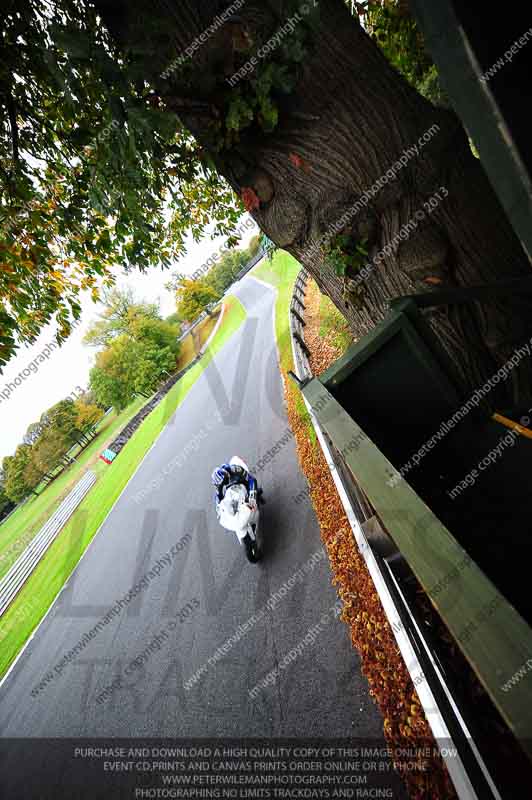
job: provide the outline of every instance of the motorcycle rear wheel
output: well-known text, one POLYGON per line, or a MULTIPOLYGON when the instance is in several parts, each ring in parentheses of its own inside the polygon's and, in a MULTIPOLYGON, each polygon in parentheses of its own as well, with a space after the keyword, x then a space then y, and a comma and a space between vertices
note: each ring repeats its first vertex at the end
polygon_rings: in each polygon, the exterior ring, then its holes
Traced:
POLYGON ((246 534, 245 538, 243 539, 243 543, 245 548, 246 556, 250 563, 257 563, 260 559, 261 555, 256 541, 251 538, 249 534, 246 534))

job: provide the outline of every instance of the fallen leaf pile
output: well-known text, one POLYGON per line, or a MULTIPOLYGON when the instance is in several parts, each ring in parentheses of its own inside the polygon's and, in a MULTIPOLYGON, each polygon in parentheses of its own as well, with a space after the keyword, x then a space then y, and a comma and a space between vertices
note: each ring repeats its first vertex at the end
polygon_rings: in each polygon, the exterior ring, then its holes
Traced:
MULTIPOLYGON (((351 641, 360 654, 362 669, 384 721, 384 734, 388 744, 397 755, 398 749, 429 748, 433 754, 437 748, 414 687, 362 556, 359 552, 321 448, 309 438, 308 420, 304 419, 297 407, 298 391, 290 381, 284 380, 289 421, 294 433, 299 461, 308 481, 311 500, 320 526, 321 536, 327 551, 335 585, 343 604, 341 618, 350 628, 351 641)), ((416 769, 412 769, 413 760, 396 755, 395 761, 412 800, 449 800, 457 798, 445 767, 439 755, 419 760, 416 769)), ((319 332, 319 288, 312 282, 307 286, 305 321, 305 340, 310 352, 310 362, 314 373, 319 374, 341 354, 319 332)))

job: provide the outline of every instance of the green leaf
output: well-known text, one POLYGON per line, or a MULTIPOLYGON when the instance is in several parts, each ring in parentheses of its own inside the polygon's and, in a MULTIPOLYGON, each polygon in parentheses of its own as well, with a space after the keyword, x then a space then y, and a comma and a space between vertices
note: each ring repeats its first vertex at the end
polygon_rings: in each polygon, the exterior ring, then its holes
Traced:
POLYGON ((85 32, 79 29, 70 27, 65 27, 57 25, 52 25, 50 31, 55 44, 59 48, 65 51, 70 56, 76 59, 85 60, 89 59, 90 55, 90 41, 85 32))

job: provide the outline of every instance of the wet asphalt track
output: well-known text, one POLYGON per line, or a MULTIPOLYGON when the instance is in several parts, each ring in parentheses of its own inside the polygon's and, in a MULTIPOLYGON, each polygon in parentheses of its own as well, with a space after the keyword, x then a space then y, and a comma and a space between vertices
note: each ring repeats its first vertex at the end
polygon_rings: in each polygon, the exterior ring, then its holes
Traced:
MULTIPOLYGON (((310 503, 292 501, 306 486, 291 437, 257 475, 267 501, 262 513, 264 560, 257 566, 248 564, 235 536, 217 526, 209 476, 214 466, 238 453, 251 467, 286 434, 287 424, 273 332, 274 292, 249 276, 234 289, 247 311, 246 321, 202 374, 127 486, 62 593, 0 689, 0 732, 3 737, 366 737, 381 743, 382 721, 370 697, 345 625, 334 617, 335 593, 327 560, 322 558, 255 624, 187 691, 183 685, 277 590, 321 549, 319 531, 310 503), (140 594, 34 697, 30 692, 81 639, 183 536, 181 549, 140 594), (305 646, 300 656, 281 671, 279 679, 252 698, 247 693, 327 614, 314 643, 305 646), (160 645, 138 669, 123 671, 164 631, 160 645), (164 475, 163 470, 193 440, 194 446, 184 464, 164 475), (120 676, 121 685, 99 703, 95 699, 120 676), (154 485, 139 502, 139 491, 154 485)), ((61 753, 55 761, 35 742, 31 759, 32 784, 41 797, 74 797, 75 764, 61 753)), ((2 770, 8 799, 31 796, 28 774, 5 741, 2 770)))

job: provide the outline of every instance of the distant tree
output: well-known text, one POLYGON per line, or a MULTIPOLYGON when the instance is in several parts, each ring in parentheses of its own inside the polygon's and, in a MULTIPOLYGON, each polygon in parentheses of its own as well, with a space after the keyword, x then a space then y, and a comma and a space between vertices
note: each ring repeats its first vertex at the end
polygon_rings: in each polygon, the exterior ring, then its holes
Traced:
POLYGON ((65 449, 64 437, 58 435, 54 432, 49 433, 45 431, 36 443, 31 449, 27 463, 24 469, 23 476, 26 483, 35 487, 45 480, 51 478, 51 474, 64 459, 65 449), (47 442, 55 442, 59 439, 57 446, 59 453, 58 461, 52 461, 41 455, 46 449, 47 442))
POLYGON ((4 484, 5 478, 3 471, 0 468, 0 520, 10 512, 14 507, 14 503, 8 496, 5 490, 4 484))
POLYGON ((12 502, 5 493, 5 491, 2 483, 0 483, 0 519, 6 506, 12 502))
POLYGON ((103 414, 103 410, 96 405, 86 403, 84 394, 77 399, 65 398, 43 412, 39 420, 29 425, 23 438, 23 444, 30 446, 28 461, 24 473, 27 484, 33 486, 49 475, 62 462, 66 465, 72 461, 67 454, 74 444, 86 445, 90 440, 88 434, 95 423, 103 414), (49 454, 50 461, 46 462, 49 454))
POLYGON ((156 388, 164 374, 175 371, 179 347, 178 338, 180 325, 161 319, 157 305, 136 301, 132 292, 115 292, 108 294, 106 307, 98 322, 92 327, 85 341, 91 344, 99 344, 104 347, 97 355, 95 365, 90 374, 90 391, 99 406, 105 408, 112 406, 120 411, 132 401, 136 394, 148 396, 156 388))
POLYGON ((178 328, 180 327, 183 321, 179 314, 178 315, 177 311, 172 314, 167 317, 166 317, 165 321, 168 323, 173 324, 178 326, 178 328))
POLYGON ((128 330, 129 335, 138 342, 151 343, 161 348, 167 348, 176 356, 179 349, 179 345, 177 341, 179 334, 179 325, 165 321, 159 318, 152 318, 139 315, 131 318, 128 330))
POLYGON ((161 319, 157 305, 137 300, 131 288, 123 289, 113 288, 104 295, 104 308, 99 317, 90 327, 85 335, 83 340, 86 345, 102 347, 107 345, 115 338, 124 333, 128 333, 130 325, 138 318, 161 319))
POLYGON ((60 436, 64 437, 68 449, 79 440, 80 432, 77 422, 77 418, 78 414, 75 402, 72 398, 66 398, 57 403, 45 412, 41 417, 41 422, 47 431, 51 431, 55 432, 60 436))
POLYGON ((88 403, 82 398, 78 398, 74 403, 77 413, 76 422, 76 426, 80 432, 82 440, 86 443, 93 432, 96 425, 104 415, 104 412, 100 406, 94 403, 88 403))
POLYGON ((32 449, 31 456, 26 469, 25 475, 30 479, 39 477, 39 481, 49 476, 61 465, 65 466, 70 462, 65 455, 72 446, 66 434, 52 428, 47 428, 32 449))
POLYGON ((208 304, 214 302, 219 299, 219 293, 209 285, 205 277, 194 281, 189 279, 184 279, 177 290, 176 294, 178 314, 182 316, 184 320, 191 322, 203 311, 208 304))
POLYGON ((29 425, 23 437, 23 443, 29 445, 33 445, 38 439, 42 433, 44 427, 43 423, 40 419, 39 421, 33 422, 29 425))
POLYGON ((5 457, 3 461, 2 468, 4 476, 4 491, 10 500, 17 503, 23 500, 31 493, 37 495, 35 489, 41 479, 35 476, 31 481, 26 473, 26 469, 30 460, 31 454, 31 445, 22 444, 17 447, 14 455, 5 457))
MULTIPOLYGON (((78 444, 83 447, 89 443, 95 425, 102 417, 104 413, 103 408, 98 405, 92 393, 86 391, 76 399, 69 397, 61 400, 42 413, 40 419, 29 425, 14 455, 5 458, 0 476, 0 519, 2 515, 2 499, 4 495, 12 502, 18 502, 34 490, 43 479, 48 479, 59 465, 67 466, 73 460, 69 453, 74 444, 78 444)), ((165 353, 165 347, 160 348, 165 353)))
POLYGON ((259 250, 261 245, 261 237, 260 233, 253 236, 248 247, 247 252, 249 259, 253 258, 259 250))
POLYGON ((150 394, 157 389, 162 379, 168 377, 168 372, 175 371, 176 361, 176 357, 175 342, 172 347, 166 346, 159 346, 152 342, 141 343, 143 348, 141 353, 141 357, 137 365, 135 380, 135 385, 136 391, 142 394, 150 394))
POLYGON ((255 235, 251 240, 249 248, 243 249, 234 247, 226 250, 216 262, 203 277, 195 279, 186 278, 179 273, 173 275, 172 279, 165 286, 176 293, 177 313, 166 319, 172 321, 177 320, 182 323, 184 321, 192 322, 211 303, 219 300, 235 280, 239 272, 258 251, 260 244, 260 235, 255 235))
POLYGON ((107 411, 107 408, 100 406, 94 394, 89 387, 76 399, 89 406, 91 405, 95 405, 103 411, 107 411))
POLYGON ((28 461, 24 473, 24 477, 28 485, 36 485, 42 480, 48 478, 61 465, 66 466, 72 462, 72 458, 68 454, 74 444, 87 444, 89 440, 85 436, 78 423, 78 413, 77 402, 70 397, 61 400, 44 412, 37 423, 32 423, 29 427, 24 438, 25 442, 31 444, 28 461))
POLYGON ((113 406, 119 412, 129 405, 137 394, 147 396, 156 389, 161 380, 167 372, 175 371, 176 363, 176 347, 161 346, 152 340, 146 339, 142 341, 136 340, 126 334, 118 337, 104 350, 97 354, 95 365, 90 374, 90 387, 101 405, 113 406))
POLYGON ((121 411, 131 403, 136 394, 135 381, 135 373, 140 353, 140 346, 133 343, 127 335, 121 335, 111 345, 97 354, 95 364, 90 373, 90 386, 99 403, 108 407, 113 406, 117 411, 121 411))
POLYGON ((243 264, 247 262, 245 251, 234 249, 224 253, 220 260, 209 272, 205 279, 206 284, 212 287, 216 293, 219 299, 233 282, 242 268, 243 264))

